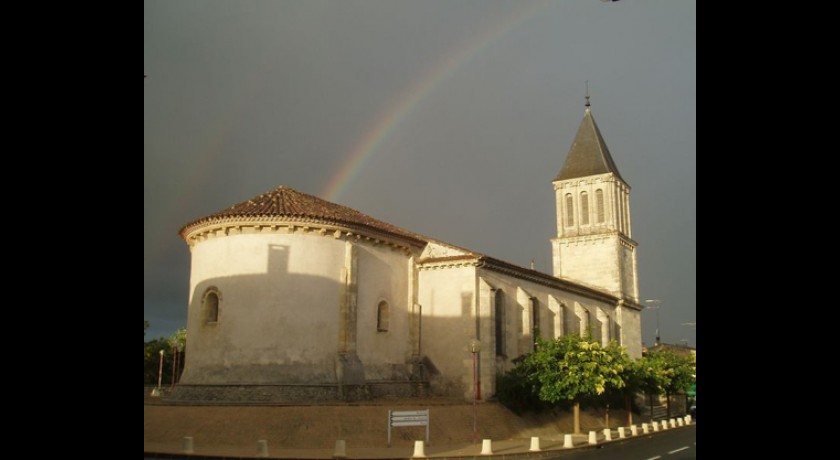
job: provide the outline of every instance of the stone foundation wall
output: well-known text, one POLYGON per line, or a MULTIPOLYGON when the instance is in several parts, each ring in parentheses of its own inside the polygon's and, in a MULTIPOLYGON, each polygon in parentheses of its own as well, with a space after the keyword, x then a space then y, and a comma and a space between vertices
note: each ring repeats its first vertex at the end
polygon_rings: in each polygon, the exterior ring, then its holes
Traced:
POLYGON ((426 397, 429 393, 429 382, 411 381, 399 382, 387 381, 377 382, 373 381, 360 385, 191 385, 180 384, 163 399, 168 402, 181 403, 225 404, 241 403, 250 405, 257 404, 300 404, 330 402, 360 401, 383 398, 394 398, 405 399, 426 397))

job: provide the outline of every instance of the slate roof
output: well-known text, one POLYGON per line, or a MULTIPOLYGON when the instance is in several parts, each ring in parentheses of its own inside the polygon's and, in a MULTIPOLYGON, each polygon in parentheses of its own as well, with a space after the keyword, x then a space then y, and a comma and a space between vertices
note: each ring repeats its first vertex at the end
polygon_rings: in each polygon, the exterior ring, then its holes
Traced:
POLYGON ((606 173, 613 173, 623 181, 609 151, 589 108, 587 108, 581 123, 561 171, 556 176, 555 181, 571 179, 606 173))

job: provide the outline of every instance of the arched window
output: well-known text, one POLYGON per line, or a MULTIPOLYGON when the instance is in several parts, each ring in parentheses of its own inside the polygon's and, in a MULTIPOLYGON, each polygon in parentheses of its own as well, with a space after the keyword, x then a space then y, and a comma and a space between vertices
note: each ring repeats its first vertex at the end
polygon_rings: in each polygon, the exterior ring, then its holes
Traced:
POLYGON ((386 301, 382 301, 378 304, 377 313, 377 332, 387 332, 389 328, 389 315, 390 317, 389 306, 386 301))
POLYGON ((204 305, 204 315, 206 323, 217 323, 219 315, 219 295, 217 291, 213 290, 210 290, 205 294, 203 303, 204 305))
POLYGON ((495 348, 496 356, 505 356, 505 314, 504 295, 501 290, 497 290, 495 294, 495 348))
POLYGON ((573 197, 571 193, 565 195, 566 219, 566 226, 574 226, 574 216, 573 197))
POLYGON ((588 195, 586 191, 580 193, 580 203, 581 225, 589 225, 589 204, 588 195))
POLYGON ((603 192, 602 189, 596 189, 596 203, 597 223, 604 223, 605 219, 604 202, 603 192))

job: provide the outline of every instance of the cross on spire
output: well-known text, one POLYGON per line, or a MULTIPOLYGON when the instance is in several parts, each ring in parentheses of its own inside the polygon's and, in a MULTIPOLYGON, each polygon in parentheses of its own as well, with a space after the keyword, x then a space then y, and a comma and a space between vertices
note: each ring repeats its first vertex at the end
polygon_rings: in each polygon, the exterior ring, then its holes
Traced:
POLYGON ((586 108, 589 108, 591 104, 590 103, 590 97, 588 87, 588 80, 586 80, 585 83, 586 87, 585 100, 586 100, 585 105, 586 108))

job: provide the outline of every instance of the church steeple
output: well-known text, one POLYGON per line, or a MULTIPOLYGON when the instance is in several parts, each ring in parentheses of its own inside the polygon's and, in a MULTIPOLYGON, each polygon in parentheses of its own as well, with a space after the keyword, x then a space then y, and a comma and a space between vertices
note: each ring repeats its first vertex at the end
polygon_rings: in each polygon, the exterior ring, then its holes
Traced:
POLYGON ((554 181, 577 178, 599 174, 612 173, 623 181, 591 112, 589 97, 587 93, 584 115, 563 167, 555 178, 554 181))
POLYGON ((578 281, 614 294, 621 299, 638 300, 638 287, 636 267, 636 245, 631 236, 630 205, 630 187, 622 178, 591 112, 587 88, 584 116, 562 168, 553 181, 556 201, 557 219, 557 237, 552 239, 553 255, 553 272, 555 276, 578 281))

